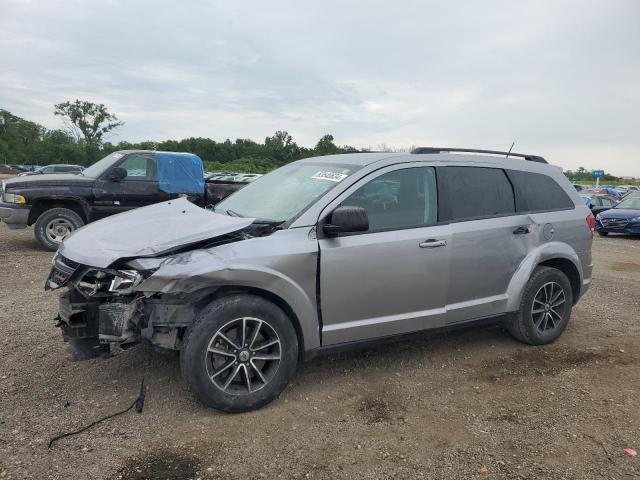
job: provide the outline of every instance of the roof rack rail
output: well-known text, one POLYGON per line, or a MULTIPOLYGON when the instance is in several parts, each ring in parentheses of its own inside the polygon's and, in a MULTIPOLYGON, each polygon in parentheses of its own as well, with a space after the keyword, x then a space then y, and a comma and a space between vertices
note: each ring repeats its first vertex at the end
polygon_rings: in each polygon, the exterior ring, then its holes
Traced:
POLYGON ((477 149, 455 148, 423 147, 419 147, 409 152, 412 154, 430 154, 454 152, 491 154, 496 155, 503 155, 507 157, 516 157, 523 158, 528 161, 532 161, 540 163, 548 163, 544 158, 540 156, 516 153, 511 152, 477 149))

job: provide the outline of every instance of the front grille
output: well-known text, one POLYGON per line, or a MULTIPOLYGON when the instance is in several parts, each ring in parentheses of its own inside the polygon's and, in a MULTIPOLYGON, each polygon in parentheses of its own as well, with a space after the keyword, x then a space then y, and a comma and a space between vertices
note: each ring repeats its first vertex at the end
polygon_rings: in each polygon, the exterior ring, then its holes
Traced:
POLYGON ((625 229, 628 224, 628 220, 626 219, 606 219, 606 218, 601 220, 602 225, 607 228, 614 229, 625 229))
POLYGON ((60 255, 57 255, 54 261, 54 264, 45 286, 46 289, 54 289, 59 288, 65 285, 78 268, 81 265, 60 255))

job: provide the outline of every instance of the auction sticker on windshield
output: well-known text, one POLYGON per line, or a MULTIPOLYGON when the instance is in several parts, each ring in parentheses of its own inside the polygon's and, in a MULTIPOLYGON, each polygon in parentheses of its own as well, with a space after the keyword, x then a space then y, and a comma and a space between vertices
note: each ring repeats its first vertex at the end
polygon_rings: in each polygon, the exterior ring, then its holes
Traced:
POLYGON ((340 182, 349 175, 336 172, 324 171, 319 171, 310 178, 315 179, 327 180, 335 182, 340 182))

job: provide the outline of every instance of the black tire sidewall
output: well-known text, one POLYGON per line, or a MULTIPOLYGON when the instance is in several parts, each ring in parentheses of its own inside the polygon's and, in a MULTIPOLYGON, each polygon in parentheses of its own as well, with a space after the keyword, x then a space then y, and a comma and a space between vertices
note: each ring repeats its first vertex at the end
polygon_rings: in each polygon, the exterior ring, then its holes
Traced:
POLYGON ((540 345, 551 343, 557 339, 567 327, 571 314, 573 302, 573 294, 570 282, 566 275, 561 271, 557 269, 548 267, 544 267, 536 270, 528 283, 522 299, 518 316, 525 334, 529 343, 540 345), (554 282, 558 284, 563 288, 565 296, 565 306, 563 318, 559 326, 551 330, 544 332, 540 332, 535 326, 532 315, 533 303, 534 297, 542 286, 549 282, 554 282))
POLYGON ((298 360, 298 344, 295 330, 288 316, 275 304, 261 297, 248 294, 236 294, 214 300, 201 311, 192 325, 188 328, 180 354, 180 362, 183 377, 202 403, 207 406, 230 413, 237 413, 260 408, 275 399, 286 387, 295 374, 298 360), (269 383, 255 393, 244 395, 234 395, 225 393, 213 384, 208 375, 205 361, 207 347, 213 335, 226 323, 239 317, 253 317, 267 322, 277 333, 281 342, 281 358, 278 370, 269 383))
POLYGON ((34 233, 37 240, 43 248, 52 251, 56 251, 60 244, 54 242, 49 239, 46 234, 46 225, 55 218, 62 218, 69 221, 74 227, 74 231, 84 226, 84 222, 78 214, 72 210, 65 208, 54 208, 44 211, 38 218, 34 227, 34 233))

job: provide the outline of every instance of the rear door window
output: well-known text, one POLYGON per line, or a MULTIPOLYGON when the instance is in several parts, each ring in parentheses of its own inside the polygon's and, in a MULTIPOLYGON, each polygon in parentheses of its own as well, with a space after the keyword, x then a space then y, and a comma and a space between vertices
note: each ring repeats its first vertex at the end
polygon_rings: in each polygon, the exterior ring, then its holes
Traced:
POLYGON ((550 177, 546 175, 530 172, 508 170, 507 173, 510 179, 513 184, 516 195, 516 205, 518 212, 529 212, 574 209, 575 207, 574 203, 560 185, 550 177))
POLYGON ((440 201, 440 221, 461 221, 496 216, 510 215, 516 213, 514 194, 512 186, 503 170, 494 168, 455 166, 438 167, 438 189, 440 201))

